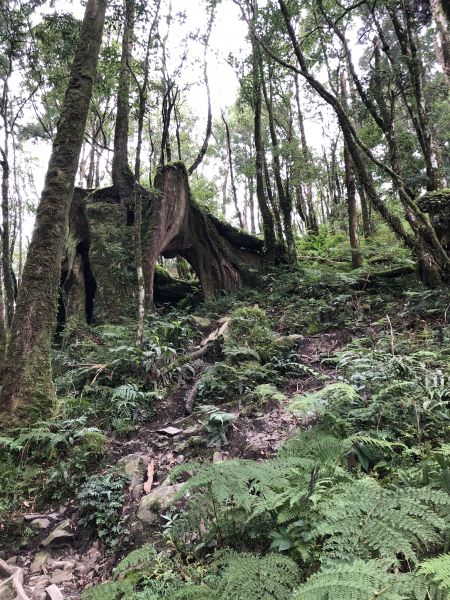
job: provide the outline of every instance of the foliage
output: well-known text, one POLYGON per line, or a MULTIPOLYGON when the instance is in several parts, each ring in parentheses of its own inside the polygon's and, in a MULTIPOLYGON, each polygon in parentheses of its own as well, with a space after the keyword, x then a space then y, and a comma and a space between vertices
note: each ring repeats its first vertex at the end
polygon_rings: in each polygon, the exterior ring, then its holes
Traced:
POLYGON ((210 444, 215 447, 220 447, 227 444, 227 433, 228 429, 234 420, 236 420, 236 415, 220 410, 216 406, 204 405, 200 407, 200 412, 206 416, 206 430, 210 439, 210 444))
POLYGON ((80 511, 80 524, 93 529, 100 539, 110 548, 114 548, 125 531, 124 526, 125 518, 121 516, 125 498, 124 489, 128 479, 121 471, 111 470, 106 473, 90 477, 82 487, 77 495, 80 511))

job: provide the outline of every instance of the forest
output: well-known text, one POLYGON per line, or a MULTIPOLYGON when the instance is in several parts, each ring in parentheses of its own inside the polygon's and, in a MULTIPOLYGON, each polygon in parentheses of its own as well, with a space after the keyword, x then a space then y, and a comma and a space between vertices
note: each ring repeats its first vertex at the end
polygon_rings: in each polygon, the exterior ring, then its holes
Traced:
POLYGON ((437 0, 0 0, 0 600, 450 600, 450 3, 437 0))

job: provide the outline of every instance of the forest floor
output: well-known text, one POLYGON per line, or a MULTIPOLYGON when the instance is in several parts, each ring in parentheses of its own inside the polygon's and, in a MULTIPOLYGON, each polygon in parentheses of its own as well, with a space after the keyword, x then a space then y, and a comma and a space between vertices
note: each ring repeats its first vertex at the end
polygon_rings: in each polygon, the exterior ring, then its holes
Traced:
POLYGON ((287 440, 317 424, 317 409, 292 410, 297 398, 307 398, 327 386, 345 381, 360 382, 361 372, 345 375, 346 364, 371 359, 366 370, 375 370, 372 353, 380 351, 375 368, 380 370, 379 356, 414 357, 414 368, 420 371, 419 359, 445 370, 449 347, 449 289, 430 291, 418 285, 414 275, 371 281, 369 273, 342 273, 315 263, 312 268, 267 276, 261 288, 247 289, 187 311, 162 313, 149 324, 151 341, 145 354, 137 356, 132 348, 132 331, 127 325, 84 331, 67 349, 55 351, 56 382, 64 401, 59 415, 16 443, 2 437, 3 453, 0 457, 0 483, 6 490, 0 506, 0 558, 23 570, 25 594, 31 599, 58 598, 76 599, 94 585, 113 579, 115 566, 129 551, 149 543, 161 553, 170 548, 178 557, 176 521, 186 508, 186 500, 175 496, 181 485, 167 478, 174 469, 185 479, 193 474, 192 462, 215 465, 234 459, 262 462, 275 457, 287 440), (192 414, 186 414, 186 401, 194 387, 196 392, 192 414), (205 345, 209 348, 200 359, 191 357, 205 345), (152 391, 152 380, 159 380, 157 392, 152 391), (117 473, 125 467, 126 479, 117 473), (366 355, 355 354, 363 348, 366 355))

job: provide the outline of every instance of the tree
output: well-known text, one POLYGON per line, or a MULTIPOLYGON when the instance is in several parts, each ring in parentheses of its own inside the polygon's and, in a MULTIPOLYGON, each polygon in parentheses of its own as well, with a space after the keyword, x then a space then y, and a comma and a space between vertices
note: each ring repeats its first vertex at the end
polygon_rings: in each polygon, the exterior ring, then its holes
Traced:
POLYGON ((37 213, 35 226, 25 265, 17 302, 3 374, 0 409, 18 420, 29 422, 44 415, 49 409, 54 396, 51 365, 51 346, 56 318, 60 277, 60 268, 72 195, 95 76, 102 35, 107 0, 88 0, 79 40, 59 121, 40 202, 37 213))

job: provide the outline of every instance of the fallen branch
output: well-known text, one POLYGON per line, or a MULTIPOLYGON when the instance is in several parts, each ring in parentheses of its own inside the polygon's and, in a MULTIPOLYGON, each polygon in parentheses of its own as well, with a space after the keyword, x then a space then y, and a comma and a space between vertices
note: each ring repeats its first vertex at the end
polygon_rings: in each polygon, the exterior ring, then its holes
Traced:
POLYGON ((185 411, 188 415, 192 414, 194 402, 199 390, 199 382, 200 380, 198 379, 187 395, 185 405, 185 411))

